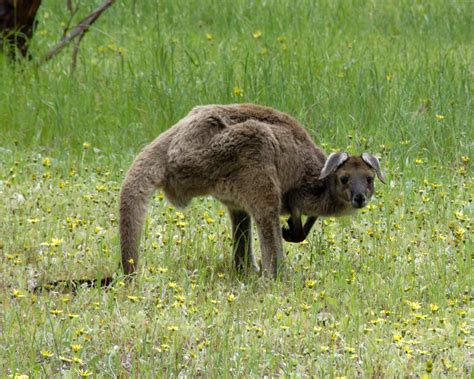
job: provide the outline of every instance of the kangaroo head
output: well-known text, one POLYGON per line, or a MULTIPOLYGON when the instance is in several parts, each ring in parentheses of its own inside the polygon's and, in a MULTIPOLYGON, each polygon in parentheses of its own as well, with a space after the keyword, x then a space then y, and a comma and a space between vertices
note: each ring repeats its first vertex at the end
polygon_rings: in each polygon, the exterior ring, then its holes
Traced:
POLYGON ((328 178, 329 182, 329 189, 334 196, 339 200, 346 204, 350 205, 354 208, 360 208, 365 207, 372 196, 374 192, 374 176, 376 175, 385 184, 385 178, 381 170, 379 162, 375 156, 365 153, 360 156, 350 156, 344 152, 339 152, 330 154, 320 174, 320 179, 328 178))

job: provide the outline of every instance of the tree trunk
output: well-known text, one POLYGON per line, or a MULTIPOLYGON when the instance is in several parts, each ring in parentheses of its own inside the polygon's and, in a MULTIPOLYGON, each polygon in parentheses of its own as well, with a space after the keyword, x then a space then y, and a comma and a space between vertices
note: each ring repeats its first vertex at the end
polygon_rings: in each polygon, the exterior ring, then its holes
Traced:
POLYGON ((18 56, 17 51, 24 57, 29 57, 28 50, 28 41, 33 35, 36 14, 42 0, 0 0, 0 38, 9 45, 7 48, 9 55, 14 58, 18 56))

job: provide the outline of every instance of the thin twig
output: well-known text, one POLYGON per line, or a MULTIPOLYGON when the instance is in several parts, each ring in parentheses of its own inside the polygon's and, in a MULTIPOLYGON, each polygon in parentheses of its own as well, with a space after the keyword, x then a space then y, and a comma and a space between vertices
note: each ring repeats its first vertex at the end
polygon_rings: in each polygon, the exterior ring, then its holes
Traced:
POLYGON ((48 61, 56 55, 71 41, 77 37, 81 36, 81 40, 83 36, 88 30, 90 26, 96 21, 103 12, 113 4, 115 0, 107 0, 90 14, 82 20, 79 23, 70 33, 62 38, 59 43, 48 52, 44 57, 43 61, 48 61))
POLYGON ((80 5, 81 0, 77 0, 77 1, 74 7, 71 0, 67 0, 67 7, 70 13, 70 15, 65 27, 64 28, 63 33, 63 37, 65 37, 69 31, 72 22, 74 17, 77 13, 79 11, 80 5))
POLYGON ((85 34, 83 33, 76 39, 72 56, 71 67, 71 75, 75 70, 77 62, 77 57, 79 50, 80 44, 85 34))

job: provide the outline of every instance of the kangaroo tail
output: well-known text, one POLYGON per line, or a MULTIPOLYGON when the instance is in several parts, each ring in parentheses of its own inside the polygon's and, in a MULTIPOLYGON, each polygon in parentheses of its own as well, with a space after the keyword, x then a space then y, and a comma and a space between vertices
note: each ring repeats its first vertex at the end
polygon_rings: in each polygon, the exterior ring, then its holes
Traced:
POLYGON ((155 191, 160 184, 164 171, 162 167, 157 167, 157 163, 151 152, 145 149, 136 159, 129 170, 123 182, 120 197, 120 234, 122 266, 125 274, 131 274, 136 270, 138 263, 138 248, 141 232, 149 203, 152 196, 155 191))

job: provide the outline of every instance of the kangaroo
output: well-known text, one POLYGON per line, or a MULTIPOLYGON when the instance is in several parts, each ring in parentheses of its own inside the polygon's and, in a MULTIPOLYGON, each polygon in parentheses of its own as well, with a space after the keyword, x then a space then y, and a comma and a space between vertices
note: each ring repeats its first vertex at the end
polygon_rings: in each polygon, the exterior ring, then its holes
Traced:
POLYGON ((253 104, 196 106, 189 114, 149 144, 135 159, 124 179, 120 195, 120 227, 122 266, 125 274, 131 274, 136 271, 138 260, 138 244, 149 201, 156 190, 160 187, 169 201, 175 206, 184 207, 196 196, 210 195, 222 202, 228 209, 232 228, 234 263, 237 269, 250 269, 272 278, 276 277, 283 258, 282 236, 288 242, 300 242, 306 238, 318 216, 340 216, 366 206, 374 191, 374 174, 385 183, 378 159, 366 152, 359 156, 350 156, 344 152, 333 153, 328 156, 314 144, 308 132, 293 118, 286 114, 270 108, 253 104), (256 224, 261 250, 261 271, 252 253, 251 221, 256 224), (280 228, 280 216, 289 214, 288 227, 280 228), (303 226, 302 215, 308 216, 303 226))

